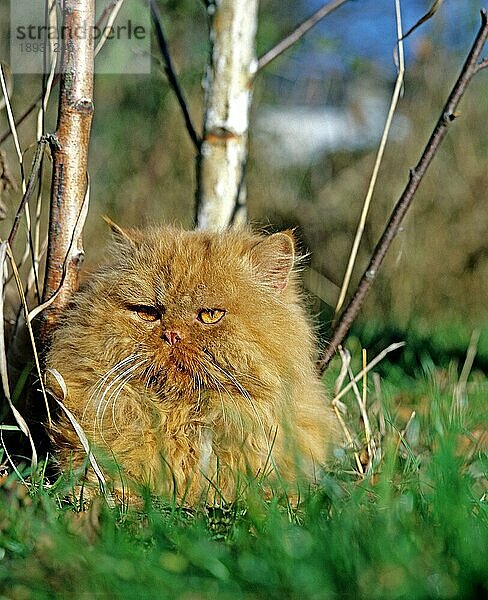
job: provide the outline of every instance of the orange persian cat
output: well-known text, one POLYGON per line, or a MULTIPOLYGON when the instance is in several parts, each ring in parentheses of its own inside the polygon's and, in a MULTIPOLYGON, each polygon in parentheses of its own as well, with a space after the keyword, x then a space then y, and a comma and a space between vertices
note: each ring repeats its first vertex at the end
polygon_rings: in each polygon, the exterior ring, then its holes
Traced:
MULTIPOLYGON (((125 231, 114 225, 114 239, 109 258, 76 295, 53 339, 45 366, 60 373, 68 390, 63 402, 83 428, 96 454, 97 448, 116 459, 120 473, 111 481, 115 489, 134 490, 141 484, 162 495, 174 494, 189 505, 218 496, 219 501, 233 501, 248 477, 271 478, 293 487, 302 478, 312 479, 335 441, 335 419, 327 404, 314 365, 314 337, 306 318, 293 268, 295 261, 294 241, 290 231, 263 236, 249 231, 209 233, 169 227, 125 231)), ((86 464, 86 454, 67 417, 61 415, 51 433, 62 469, 78 468, 86 464)))

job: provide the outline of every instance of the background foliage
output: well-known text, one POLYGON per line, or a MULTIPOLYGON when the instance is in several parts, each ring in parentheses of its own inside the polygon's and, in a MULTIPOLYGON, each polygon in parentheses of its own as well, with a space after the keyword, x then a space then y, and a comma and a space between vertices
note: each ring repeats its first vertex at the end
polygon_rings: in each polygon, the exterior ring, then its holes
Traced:
MULTIPOLYGON (((383 14, 380 34, 388 39, 394 32, 393 6, 374 7, 368 2, 349 2, 298 45, 258 75, 254 98, 248 178, 249 217, 256 226, 296 227, 313 268, 334 284, 326 289, 311 284, 312 297, 322 296, 327 302, 316 300, 314 308, 327 323, 343 274, 369 178, 395 74, 392 48, 383 40, 373 57, 371 47, 351 44, 347 30, 357 28, 360 20, 367 40, 378 14, 383 14), (355 148, 327 148, 302 161, 283 163, 273 150, 284 137, 275 138, 265 120, 270 111, 331 109, 354 116, 344 127, 352 130, 370 117, 372 99, 381 105, 370 138, 355 148)), ((431 327, 433 322, 464 322, 469 330, 487 318, 482 299, 488 296, 488 248, 486 238, 487 141, 482 124, 488 107, 488 82, 483 74, 477 77, 461 106, 461 118, 454 124, 419 192, 404 227, 363 310, 363 321, 373 318, 406 329, 431 327)), ((99 75, 96 79, 95 110, 91 148, 92 205, 86 228, 87 261, 89 266, 100 260, 107 231, 100 218, 105 212, 123 224, 177 222, 189 227, 192 223, 195 185, 194 152, 154 47, 153 72, 148 76, 99 75)), ((356 270, 358 277, 408 176, 408 168, 415 163, 478 26, 476 1, 464 14, 463 33, 453 34, 449 2, 440 8, 432 24, 420 29, 405 42, 408 50, 405 89, 398 111, 404 125, 393 129, 381 171, 356 270)), ((208 50, 206 20, 202 2, 160 2, 170 46, 196 125, 202 121, 202 77, 208 50)), ((262 2, 258 35, 258 54, 262 54, 312 9, 313 2, 282 3, 270 0, 262 2)), ((38 77, 16 76, 13 105, 18 114, 38 91, 38 77)), ((26 148, 33 142, 33 117, 21 129, 21 141, 26 148)), ((10 213, 16 209, 19 194, 11 194, 7 201, 10 213)), ((54 111, 47 117, 48 129, 56 127, 54 111)), ((6 145, 8 157, 13 157, 11 144, 6 145)), ((416 2, 419 11, 430 3, 416 2)), ((8 23, 4 6, 3 23, 8 23)))
MULTIPOLYGON (((414 202, 414 206, 349 339, 357 370, 362 346, 371 357, 391 340, 405 339, 408 345, 376 369, 379 376, 367 386, 375 432, 384 418, 383 459, 372 477, 358 479, 349 449, 335 473, 326 474, 316 488, 307 491, 298 510, 290 506, 279 491, 266 502, 257 493, 228 510, 189 512, 152 497, 138 510, 108 510, 101 502, 82 514, 66 498, 70 480, 47 480, 43 473, 21 473, 31 484, 26 488, 17 474, 0 475, 0 594, 2 598, 179 598, 186 600, 209 598, 481 598, 488 594, 488 540, 486 439, 488 346, 486 304, 488 277, 486 191, 488 187, 486 122, 488 83, 485 72, 476 78, 461 105, 462 114, 452 128, 414 202), (459 379, 472 329, 481 330, 474 367, 466 382, 459 379)), ((350 128, 366 123, 372 112, 361 100, 372 98, 389 99, 394 71, 391 47, 381 49, 381 60, 350 44, 350 30, 367 32, 378 12, 371 1, 356 1, 260 74, 256 84, 248 175, 249 214, 253 223, 273 229, 296 227, 312 268, 328 279, 323 285, 304 275, 312 309, 326 332, 336 287, 341 282, 380 134, 372 126, 370 139, 354 147, 322 149, 306 160, 288 164, 271 151, 280 145, 279 130, 270 133, 270 110, 331 109, 354 116, 350 128)), ((92 205, 86 228, 87 273, 103 256, 103 241, 108 235, 100 215, 107 213, 122 225, 170 222, 191 226, 193 216, 194 152, 154 47, 154 68, 151 76, 97 76, 91 158, 92 205)), ((386 218, 426 140, 477 27, 478 2, 463 4, 466 19, 457 38, 447 34, 454 3, 445 2, 432 23, 410 37, 404 94, 383 164, 356 274, 360 274, 386 218)), ((159 2, 174 59, 196 124, 202 121, 201 79, 208 51, 206 22, 202 2, 186 0, 159 2)), ((262 0, 257 53, 263 53, 311 9, 311 3, 262 0)), ((20 113, 40 89, 37 76, 14 77, 13 111, 20 113)), ((363 444, 362 423, 351 396, 345 397, 348 424, 363 444)), ((35 127, 33 117, 20 128, 21 144, 30 163, 35 127)), ((3 195, 7 216, 0 228, 3 237, 19 202, 19 191, 3 195)), ((327 388, 332 389, 339 369, 336 361, 326 375, 327 388)), ((18 183, 11 140, 4 147, 18 183)), ((54 101, 47 117, 47 130, 55 130, 54 101)), ((6 32, 8 21, 7 5, 0 5, 0 18, 6 32)), ((0 51, 6 57, 6 36, 2 36, 0 51)), ((418 1, 419 15, 431 4, 418 1)), ((4 110, 0 115, 2 131, 7 127, 4 110)))

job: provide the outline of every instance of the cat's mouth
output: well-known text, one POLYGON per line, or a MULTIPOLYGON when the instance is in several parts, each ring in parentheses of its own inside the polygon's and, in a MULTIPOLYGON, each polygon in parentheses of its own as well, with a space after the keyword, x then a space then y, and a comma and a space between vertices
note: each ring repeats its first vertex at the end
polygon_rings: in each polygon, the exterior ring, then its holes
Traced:
POLYGON ((198 381, 202 386, 206 379, 206 369, 204 365, 205 359, 204 354, 196 349, 184 348, 176 345, 169 348, 160 366, 161 373, 167 381, 173 378, 180 376, 187 378, 188 377, 198 381))
POLYGON ((224 371, 217 366, 215 356, 206 348, 201 349, 195 348, 190 348, 176 345, 170 348, 165 360, 165 364, 162 369, 166 382, 176 383, 176 381, 183 385, 188 385, 188 378, 192 379, 194 387, 200 389, 222 389, 226 382, 222 381, 225 377, 218 376, 224 371))
POLYGON ((167 361, 174 366, 180 370, 185 371, 190 370, 191 365, 195 362, 195 351, 190 350, 177 345, 169 347, 167 357, 167 361))

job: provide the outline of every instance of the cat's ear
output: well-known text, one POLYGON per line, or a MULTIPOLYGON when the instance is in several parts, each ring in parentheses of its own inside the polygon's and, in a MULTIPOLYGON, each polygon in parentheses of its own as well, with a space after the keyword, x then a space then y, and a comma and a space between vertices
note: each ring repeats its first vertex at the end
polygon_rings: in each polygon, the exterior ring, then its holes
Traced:
POLYGON ((295 245, 292 231, 288 230, 283 232, 272 234, 254 246, 251 250, 251 260, 254 268, 259 277, 268 285, 279 291, 283 290, 287 284, 293 267, 295 256, 295 245))
POLYGON ((132 246, 137 246, 139 242, 137 232, 134 230, 128 230, 124 229, 111 220, 108 216, 104 215, 103 218, 104 220, 109 226, 112 231, 115 241, 125 244, 129 244, 132 246))

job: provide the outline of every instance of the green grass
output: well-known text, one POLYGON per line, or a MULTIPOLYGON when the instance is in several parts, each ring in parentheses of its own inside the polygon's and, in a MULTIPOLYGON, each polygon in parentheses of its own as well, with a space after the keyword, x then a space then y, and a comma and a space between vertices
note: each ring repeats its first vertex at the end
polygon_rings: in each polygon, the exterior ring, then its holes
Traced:
MULTIPOLYGON (((291 508, 283 498, 263 499, 252 490, 245 502, 227 509, 188 511, 148 496, 143 509, 111 510, 100 500, 88 510, 78 514, 63 496, 61 481, 55 489, 33 484, 29 492, 12 474, 0 485, 0 599, 97 598, 178 599, 316 599, 339 598, 417 599, 430 598, 482 598, 488 595, 488 537, 486 427, 488 381, 479 375, 468 382, 467 397, 461 394, 457 404, 452 400, 457 376, 453 371, 436 370, 403 386, 384 380, 380 391, 387 432, 381 442, 382 456, 372 477, 360 478, 350 471, 350 456, 334 474, 324 474, 318 486, 304 495, 298 508, 291 508), (399 444, 399 435, 413 409, 417 414, 399 444)), ((357 420, 353 397, 348 398, 350 428, 357 420)), ((378 402, 369 417, 376 423, 378 402)), ((372 404, 376 393, 371 389, 367 397, 372 404)))

